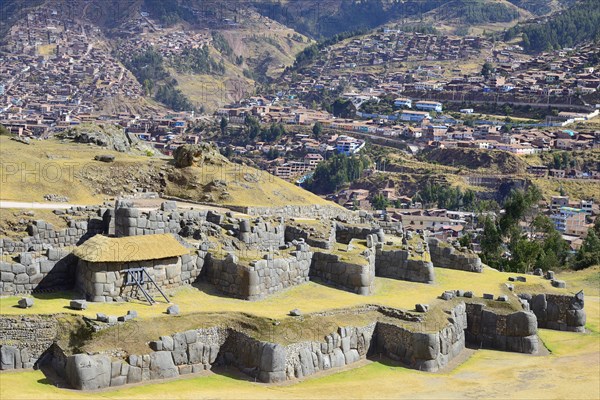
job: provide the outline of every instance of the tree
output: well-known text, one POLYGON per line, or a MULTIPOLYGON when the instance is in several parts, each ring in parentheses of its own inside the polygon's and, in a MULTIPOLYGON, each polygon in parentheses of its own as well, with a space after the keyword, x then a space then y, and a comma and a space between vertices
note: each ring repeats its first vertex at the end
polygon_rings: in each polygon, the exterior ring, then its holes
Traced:
POLYGON ((384 210, 389 206, 389 202, 388 201, 383 195, 379 193, 374 196, 372 201, 371 203, 374 209, 379 210, 384 210))
POLYGON ((221 118, 220 125, 220 129, 222 134, 225 135, 226 133, 227 128, 228 124, 228 120, 224 116, 221 118))
POLYGON ((346 99, 338 98, 333 102, 332 107, 332 111, 334 116, 344 118, 353 118, 356 114, 356 109, 354 105, 351 101, 346 99))
POLYGON ((596 265, 600 265, 600 239, 596 232, 594 228, 590 228, 584 241, 576 256, 574 264, 574 268, 578 270, 581 269, 596 265))
POLYGON ((313 126, 312 131, 314 136, 318 138, 322 132, 323 128, 321 123, 318 120, 313 126))
POLYGON ((481 75, 488 79, 494 71, 494 69, 491 63, 486 61, 482 66, 481 75))

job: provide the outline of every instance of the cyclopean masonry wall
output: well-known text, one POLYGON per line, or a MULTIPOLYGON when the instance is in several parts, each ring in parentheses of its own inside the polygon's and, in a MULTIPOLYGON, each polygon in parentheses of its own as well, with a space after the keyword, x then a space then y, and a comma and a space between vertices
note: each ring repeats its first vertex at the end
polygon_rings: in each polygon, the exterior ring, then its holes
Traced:
POLYGON ((372 294, 374 290, 375 272, 375 253, 373 249, 367 249, 363 255, 357 256, 360 261, 347 261, 339 254, 333 254, 315 251, 310 269, 310 277, 316 277, 333 286, 359 294, 364 295, 368 295, 372 294))
POLYGON ((294 240, 304 239, 305 242, 312 247, 324 249, 330 249, 334 247, 336 240, 336 234, 335 225, 332 223, 330 228, 326 235, 317 233, 314 228, 309 225, 298 223, 294 226, 289 223, 285 227, 285 238, 286 242, 290 242, 294 240))
POLYGON ((409 250, 393 249, 393 248, 386 250, 383 243, 377 243, 375 246, 376 252, 375 265, 375 276, 424 283, 433 283, 435 275, 432 262, 418 259, 410 255, 409 250))
POLYGON ((474 272, 482 272, 483 268, 480 258, 475 253, 469 252, 463 252, 458 250, 451 245, 433 237, 429 237, 426 239, 428 245, 432 263, 436 267, 460 270, 474 272))
POLYGON ((485 308, 484 304, 467 303, 466 308, 467 312, 468 326, 466 333, 466 337, 467 341, 479 347, 492 348, 497 350, 532 354, 538 352, 537 321, 535 314, 525 311, 520 311, 506 314, 493 312, 494 310, 485 308))
POLYGON ((227 206, 229 209, 253 216, 269 216, 289 218, 314 218, 337 219, 352 222, 357 222, 360 218, 359 213, 345 209, 343 207, 335 205, 290 205, 281 207, 253 207, 227 206))
POLYGON ((94 217, 87 220, 71 220, 67 222, 67 228, 56 230, 53 225, 42 220, 33 221, 27 228, 28 235, 20 240, 15 240, 8 238, 0 238, 0 254, 5 253, 12 254, 31 251, 43 251, 49 248, 53 248, 73 246, 90 237, 98 233, 103 233, 105 229, 105 225, 102 219, 94 217))
POLYGON ((39 315, 29 316, 23 315, 9 316, 5 315, 0 317, 0 370, 6 370, 26 368, 32 368, 34 364, 44 351, 52 345, 58 334, 58 326, 57 315, 39 315))
MULTIPOLYGON (((243 242, 247 244, 256 246, 263 249, 268 248, 276 249, 285 244, 285 227, 283 223, 283 219, 281 217, 275 222, 264 221, 261 217, 252 223, 246 219, 242 219, 237 225, 230 227, 236 231, 237 231, 237 237, 243 242)), ((227 230, 227 225, 223 227, 227 230)))
POLYGON ((68 290, 73 287, 75 280, 75 267, 77 260, 70 254, 68 250, 59 248, 52 248, 45 251, 43 256, 37 252, 24 252, 19 254, 16 258, 17 262, 4 262, 0 261, 0 295, 11 295, 31 293, 35 291, 56 290, 68 290))
POLYGON ((268 253, 264 259, 252 261, 247 265, 242 265, 235 254, 229 253, 224 259, 219 259, 211 255, 207 261, 206 272, 206 280, 214 285, 221 291, 235 297, 250 300, 256 300, 290 287, 304 283, 308 281, 311 262, 313 255, 308 245, 301 243, 296 246, 296 250, 291 252, 289 257, 278 257, 268 253))
POLYGON ((537 317, 538 327, 563 331, 585 332, 586 314, 584 309, 584 293, 581 291, 574 295, 540 294, 528 295, 530 294, 520 294, 519 297, 528 302, 531 310, 537 317))
POLYGON ((376 336, 376 351, 385 355, 390 358, 401 362, 412 368, 424 371, 435 372, 445 366, 465 348, 465 338, 464 331, 467 327, 466 303, 461 302, 449 310, 449 324, 437 332, 427 333, 416 331, 390 323, 384 322, 378 322, 376 336))
POLYGON ((378 228, 374 227, 370 225, 363 225, 349 224, 338 222, 336 222, 336 241, 340 243, 348 244, 353 239, 357 239, 366 240, 367 236, 372 234, 376 234, 381 237, 383 237, 383 231, 378 228))

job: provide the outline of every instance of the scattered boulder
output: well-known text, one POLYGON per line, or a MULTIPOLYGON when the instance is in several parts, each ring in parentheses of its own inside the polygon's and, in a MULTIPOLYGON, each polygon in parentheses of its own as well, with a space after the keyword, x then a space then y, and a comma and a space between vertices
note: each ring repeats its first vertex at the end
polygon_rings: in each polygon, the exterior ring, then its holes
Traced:
POLYGON ((560 288, 566 288, 566 283, 565 281, 552 279, 551 283, 553 287, 560 288))
POLYGON ((97 313, 96 315, 96 319, 97 321, 107 323, 108 321, 108 316, 102 313, 97 313))
POLYGON ((533 275, 536 276, 543 276, 543 272, 541 268, 536 268, 535 270, 534 268, 533 275))
POLYGON ((494 299, 494 295, 493 294, 485 293, 483 295, 483 299, 492 300, 494 299))
POLYGON ((137 311, 133 310, 129 310, 128 312, 127 310, 127 315, 131 316, 131 319, 139 317, 138 316, 138 315, 137 311))
POLYGON ((103 162, 110 163, 114 162, 115 158, 115 156, 113 155, 103 154, 105 155, 96 155, 94 158, 94 160, 103 162))
POLYGON ((27 308, 31 308, 34 304, 34 300, 31 298, 22 297, 18 302, 18 307, 25 309, 27 308))
POLYGON ((108 316, 107 318, 107 322, 109 325, 113 325, 117 323, 118 321, 117 317, 115 316, 108 316))
POLYGON ((415 305, 415 310, 418 312, 427 312, 429 309, 429 305, 425 304, 421 304, 419 303, 415 305))
POLYGON ((454 298, 454 292, 450 291, 446 291, 439 297, 444 300, 452 300, 450 299, 454 298))
POLYGON ((469 298, 473 298, 474 295, 472 291, 465 291, 464 296, 464 297, 469 298))
POLYGON ((87 309, 87 302, 84 300, 71 300, 70 303, 69 307, 72 309, 77 310, 83 310, 87 309))
POLYGON ((516 279, 518 282, 525 282, 527 281, 526 277, 522 276, 517 276, 516 279))
POLYGON ((545 278, 549 280, 553 280, 554 278, 554 274, 555 276, 554 272, 549 270, 549 271, 546 272, 545 278))
POLYGON ((497 301, 507 302, 508 300, 508 296, 504 295, 501 295, 497 297, 497 301))
POLYGON ((294 317, 301 316, 302 316, 302 312, 298 309, 294 309, 289 312, 290 317, 291 316, 296 316, 294 317))
POLYGON ((166 313, 169 315, 178 315, 180 312, 179 306, 177 305, 172 305, 167 308, 166 313))

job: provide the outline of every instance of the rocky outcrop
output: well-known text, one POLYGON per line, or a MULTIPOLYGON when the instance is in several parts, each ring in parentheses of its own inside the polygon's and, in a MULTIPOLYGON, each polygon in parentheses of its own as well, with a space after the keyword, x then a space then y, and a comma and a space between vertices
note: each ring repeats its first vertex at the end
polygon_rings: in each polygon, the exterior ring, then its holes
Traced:
POLYGON ((433 237, 428 237, 427 242, 431 258, 431 261, 435 267, 453 269, 474 272, 482 272, 483 268, 480 258, 474 253, 470 251, 461 251, 451 245, 433 237))

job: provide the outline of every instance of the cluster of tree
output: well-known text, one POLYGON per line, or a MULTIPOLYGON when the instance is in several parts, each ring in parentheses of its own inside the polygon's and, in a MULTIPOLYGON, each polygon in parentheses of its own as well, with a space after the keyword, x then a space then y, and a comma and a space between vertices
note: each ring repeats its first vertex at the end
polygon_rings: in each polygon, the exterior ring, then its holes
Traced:
POLYGON ((171 26, 181 21, 185 21, 193 23, 195 18, 192 12, 181 4, 178 0, 144 0, 143 10, 149 13, 153 19, 158 20, 163 26, 171 26))
POLYGON ((222 75, 225 73, 226 69, 223 61, 218 62, 211 57, 208 45, 196 48, 185 48, 182 52, 181 56, 177 58, 177 61, 173 63, 177 71, 184 73, 207 74, 215 74, 222 75))
POLYGON ((303 1, 301 6, 287 2, 261 2, 255 5, 259 12, 304 34, 318 39, 329 38, 346 32, 349 26, 365 30, 372 30, 388 22, 405 18, 420 16, 429 11, 453 0, 406 0, 402 1, 376 0, 363 1, 349 0, 342 0, 333 9, 327 2, 309 1, 303 1))
POLYGON ((281 123, 277 124, 273 123, 267 127, 261 127, 259 120, 255 117, 249 115, 245 117, 244 128, 245 132, 250 140, 255 140, 258 136, 262 141, 269 142, 273 142, 278 140, 286 134, 285 126, 281 123))
POLYGON ((541 23, 534 23, 520 24, 506 31, 504 37, 505 41, 509 41, 520 35, 522 39, 522 45, 527 52, 535 52, 550 51, 567 47, 572 47, 585 41, 600 39, 600 2, 597 0, 579 0, 568 9, 560 13, 555 14, 545 22, 541 23))
POLYGON ((0 135, 9 135, 10 133, 8 129, 7 129, 2 125, 0 125, 0 135))
POLYGON ((230 58, 233 54, 233 50, 229 44, 229 43, 221 33, 214 31, 212 33, 212 43, 215 48, 222 54, 230 58))
POLYGON ((532 185, 526 190, 515 190, 507 198, 504 205, 505 212, 496 219, 487 216, 482 219, 483 231, 480 241, 482 261, 494 267, 516 272, 528 272, 534 268, 551 269, 557 269, 566 263, 569 252, 569 246, 556 229, 549 218, 538 213, 537 203, 542 199, 541 193, 537 187, 532 185))
POLYGON ((363 34, 367 31, 363 30, 354 30, 351 31, 340 33, 319 42, 306 47, 306 48, 296 55, 296 58, 294 62, 293 68, 296 69, 303 67, 311 63, 316 60, 319 54, 320 50, 349 38, 363 34))
POLYGON ((145 49, 145 50, 134 55, 130 58, 122 60, 125 67, 131 71, 139 82, 143 84, 147 81, 153 83, 168 78, 169 74, 164 66, 164 61, 162 55, 156 51, 152 46, 145 49))
POLYGON ((556 169, 565 169, 576 166, 577 160, 571 158, 570 153, 565 151, 563 152, 557 152, 552 155, 552 161, 550 167, 556 169))
POLYGON ((188 111, 196 109, 186 96, 177 87, 177 81, 173 79, 165 68, 163 57, 152 47, 148 47, 144 51, 134 55, 130 58, 123 60, 124 65, 131 71, 139 82, 143 85, 146 96, 153 96, 154 99, 162 103, 176 111, 188 111))
POLYGON ((314 173, 311 178, 306 181, 306 188, 312 192, 322 194, 335 192, 342 187, 361 177, 362 173, 370 164, 370 160, 365 156, 348 156, 344 154, 336 154, 327 160, 320 163, 316 168, 314 173))
POLYGON ((460 16, 461 20, 469 24, 493 23, 498 22, 511 22, 519 17, 518 9, 502 3, 477 0, 459 0, 451 2, 452 12, 453 12, 460 16))
POLYGON ((600 265, 600 217, 596 217, 593 227, 589 229, 586 237, 581 247, 575 257, 572 264, 574 269, 581 269, 596 265, 600 265))
POLYGON ((416 32, 425 34, 438 35, 440 34, 440 31, 431 24, 419 23, 409 23, 407 24, 401 24, 396 26, 395 28, 400 30, 404 32, 416 32))
POLYGON ((378 101, 370 100, 362 104, 360 108, 361 112, 372 114, 389 115, 394 112, 394 104, 395 98, 394 96, 386 95, 378 101))
POLYGON ((422 190, 418 191, 413 197, 413 201, 422 203, 426 206, 437 205, 438 208, 444 208, 450 210, 474 210, 477 204, 477 198, 474 191, 468 189, 463 192, 461 188, 427 182, 424 186, 422 190))
POLYGON ((351 118, 355 117, 356 113, 356 108, 350 100, 341 98, 337 98, 331 105, 329 112, 333 113, 334 116, 342 118, 351 118))
POLYGON ((159 85, 155 95, 155 99, 176 111, 190 111, 196 109, 193 105, 185 95, 180 90, 176 88, 176 82, 174 79, 162 85, 159 85))

